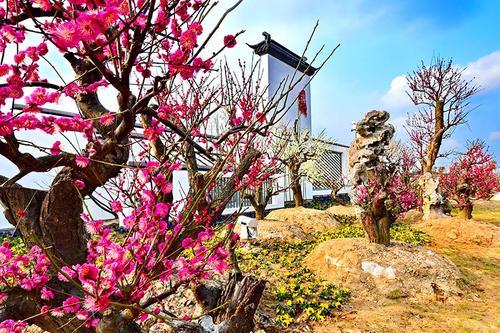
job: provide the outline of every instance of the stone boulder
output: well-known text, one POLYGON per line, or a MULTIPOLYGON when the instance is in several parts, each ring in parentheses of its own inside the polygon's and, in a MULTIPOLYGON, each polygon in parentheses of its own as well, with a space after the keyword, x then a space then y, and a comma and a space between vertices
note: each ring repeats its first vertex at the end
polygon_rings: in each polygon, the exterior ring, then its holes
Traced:
POLYGON ((334 239, 321 243, 305 260, 306 265, 323 279, 348 287, 352 290, 354 299, 366 301, 376 301, 399 298, 413 298, 442 301, 446 301, 461 296, 464 292, 461 272, 451 261, 426 248, 395 242, 388 246, 370 243, 365 239, 334 239))

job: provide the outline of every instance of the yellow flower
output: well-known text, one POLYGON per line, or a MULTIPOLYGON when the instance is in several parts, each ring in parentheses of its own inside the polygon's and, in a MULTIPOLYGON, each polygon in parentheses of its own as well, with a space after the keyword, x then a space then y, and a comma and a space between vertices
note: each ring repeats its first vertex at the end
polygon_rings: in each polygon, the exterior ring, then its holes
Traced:
POLYGON ((328 309, 329 305, 328 303, 321 303, 320 306, 321 307, 325 309, 328 309))
POLYGON ((280 286, 278 290, 279 293, 286 293, 287 290, 286 289, 284 286, 280 286))
POLYGON ((306 315, 311 316, 315 311, 313 308, 309 307, 305 309, 305 311, 306 315))
POLYGON ((291 306, 293 304, 291 300, 288 300, 286 304, 287 306, 291 306))
POLYGON ((303 298, 299 296, 299 297, 296 298, 296 302, 300 304, 304 303, 305 299, 304 301, 304 298, 303 298))
POLYGON ((281 323, 284 327, 288 327, 294 320, 295 319, 291 317, 287 314, 285 314, 280 316, 279 316, 275 319, 277 323, 281 323))

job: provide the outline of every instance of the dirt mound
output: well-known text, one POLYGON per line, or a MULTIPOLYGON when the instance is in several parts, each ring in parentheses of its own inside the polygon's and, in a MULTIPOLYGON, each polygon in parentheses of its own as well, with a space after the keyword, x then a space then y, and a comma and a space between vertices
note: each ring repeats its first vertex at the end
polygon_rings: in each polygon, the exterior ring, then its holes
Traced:
POLYGON ((370 243, 364 239, 333 239, 320 244, 305 260, 307 266, 321 277, 334 283, 341 284, 349 287, 353 292, 353 304, 370 301, 381 302, 401 298, 411 298, 432 301, 436 300, 443 301, 450 299, 455 299, 463 293, 462 275, 458 268, 449 260, 426 248, 395 242, 388 247, 370 243))
POLYGON ((415 224, 414 226, 428 234, 432 237, 434 243, 439 243, 441 246, 446 245, 475 245, 483 247, 496 248, 500 248, 500 228, 491 224, 483 223, 473 220, 465 220, 457 218, 443 218, 439 219, 432 219, 415 224))
POLYGON ((355 209, 353 206, 346 206, 336 205, 331 207, 326 210, 329 214, 338 215, 356 216, 355 209))
MULTIPOLYGON (((290 222, 298 226, 307 233, 324 232, 339 227, 340 223, 331 217, 328 212, 319 210, 300 207, 290 208, 274 210, 267 215, 266 220, 275 220, 275 222, 290 222)), ((291 225, 287 223, 286 226, 291 225)))
POLYGON ((295 223, 290 221, 266 220, 260 220, 258 226, 258 238, 262 240, 269 240, 271 239, 276 241, 283 242, 296 243, 307 239, 309 234, 305 232, 301 225, 295 223))

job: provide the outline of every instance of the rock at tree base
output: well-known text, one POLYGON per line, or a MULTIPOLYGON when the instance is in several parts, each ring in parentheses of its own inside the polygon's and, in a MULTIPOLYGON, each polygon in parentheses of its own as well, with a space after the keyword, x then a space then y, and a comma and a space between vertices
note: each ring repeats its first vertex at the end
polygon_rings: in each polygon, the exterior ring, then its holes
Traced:
MULTIPOLYGON (((300 225, 290 222, 281 221, 273 220, 260 220, 259 223, 259 235, 258 240, 266 241, 296 243, 306 240, 310 236, 303 229, 300 225)), ((236 231, 238 232, 238 228, 236 231)))
POLYGON ((326 210, 329 214, 338 215, 356 216, 356 212, 354 206, 346 206, 336 205, 331 207, 326 210))
POLYGON ((289 208, 275 210, 269 213, 265 220, 260 220, 258 226, 258 239, 262 240, 295 243, 303 241, 309 238, 314 232, 323 232, 341 227, 340 223, 331 217, 328 212, 319 210, 301 207, 289 208))
POLYGON ((300 207, 296 207, 294 208, 290 208, 274 210, 266 216, 266 220, 275 220, 294 223, 300 226, 306 233, 323 232, 339 227, 340 223, 331 217, 329 213, 325 211, 315 209, 300 207))
POLYGON ((425 172, 420 178, 419 181, 419 185, 422 189, 423 205, 423 219, 426 220, 432 218, 438 218, 447 216, 444 213, 443 208, 445 204, 444 200, 441 194, 438 193, 439 184, 439 180, 429 172, 425 172))
POLYGON ((371 243, 364 239, 333 239, 320 244, 305 260, 307 266, 322 278, 337 284, 351 288, 355 299, 366 301, 401 298, 411 298, 442 301, 449 300, 462 296, 464 292, 461 272, 452 262, 428 249, 421 247, 395 242, 388 246, 371 243))

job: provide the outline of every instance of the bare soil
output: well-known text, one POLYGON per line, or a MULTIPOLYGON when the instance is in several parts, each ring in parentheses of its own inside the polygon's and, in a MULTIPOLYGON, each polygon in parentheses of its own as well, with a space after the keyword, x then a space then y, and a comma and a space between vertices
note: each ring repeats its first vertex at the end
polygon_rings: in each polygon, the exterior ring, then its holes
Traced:
POLYGON ((500 326, 500 249, 499 242, 500 202, 478 202, 473 213, 474 219, 466 221, 455 218, 448 218, 426 221, 415 220, 412 214, 412 226, 429 234, 433 240, 428 248, 452 261, 460 271, 464 294, 462 298, 445 300, 405 297, 385 297, 376 302, 362 293, 357 294, 353 291, 351 305, 327 322, 316 323, 311 331, 320 333, 351 332, 500 332, 500 326))
POLYGON ((264 220, 260 220, 258 225, 259 239, 294 243, 306 240, 312 233, 319 232, 323 232, 340 227, 340 223, 333 218, 327 211, 299 207, 297 208, 292 208, 275 210, 269 213, 264 220))
POLYGON ((326 210, 329 214, 338 215, 356 216, 355 208, 352 206, 348 206, 336 205, 331 207, 326 210))
POLYGON ((339 222, 332 218, 330 214, 326 211, 319 210, 301 207, 296 207, 294 208, 280 209, 272 211, 266 216, 266 220, 271 220, 283 222, 287 222, 287 225, 294 224, 300 226, 306 233, 321 232, 330 230, 339 226, 339 222))

